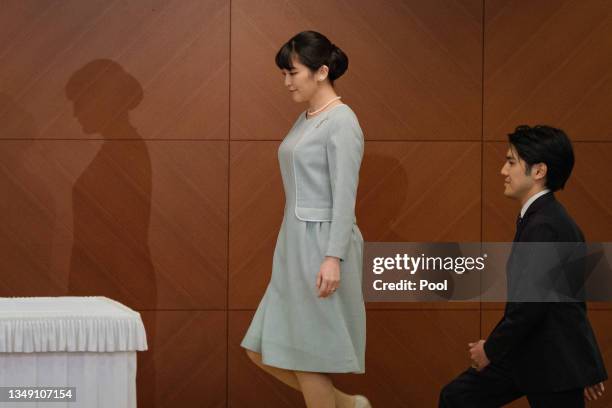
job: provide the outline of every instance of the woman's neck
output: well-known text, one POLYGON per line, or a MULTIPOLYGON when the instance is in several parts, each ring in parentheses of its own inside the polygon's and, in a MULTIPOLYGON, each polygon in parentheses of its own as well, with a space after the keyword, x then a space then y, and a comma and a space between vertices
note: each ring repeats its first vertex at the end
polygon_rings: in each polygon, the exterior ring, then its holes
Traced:
MULTIPOLYGON (((334 98, 338 96, 334 89, 330 86, 326 86, 328 87, 323 88, 316 93, 309 101, 309 111, 313 112, 319 109, 327 103, 334 98)), ((336 100, 328 108, 338 103, 336 100)))

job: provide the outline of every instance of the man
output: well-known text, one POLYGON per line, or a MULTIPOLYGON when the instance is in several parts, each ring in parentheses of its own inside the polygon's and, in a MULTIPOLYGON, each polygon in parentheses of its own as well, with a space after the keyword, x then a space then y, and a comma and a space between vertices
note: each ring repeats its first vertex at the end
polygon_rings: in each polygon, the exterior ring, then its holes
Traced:
MULTIPOLYGON (((603 382, 608 377, 587 315, 585 302, 507 302, 503 317, 486 340, 468 344, 472 366, 443 388, 440 395, 439 407, 499 407, 526 395, 531 407, 584 407, 586 400, 596 399, 604 393, 603 382)), ((582 232, 560 203, 555 199, 554 192, 563 188, 572 171, 574 159, 571 143, 563 131, 546 126, 519 126, 509 137, 509 147, 501 173, 505 178, 505 196, 517 200, 522 206, 517 226, 514 242, 585 242, 582 232)), ((525 263, 514 262, 511 254, 508 269, 525 263)))

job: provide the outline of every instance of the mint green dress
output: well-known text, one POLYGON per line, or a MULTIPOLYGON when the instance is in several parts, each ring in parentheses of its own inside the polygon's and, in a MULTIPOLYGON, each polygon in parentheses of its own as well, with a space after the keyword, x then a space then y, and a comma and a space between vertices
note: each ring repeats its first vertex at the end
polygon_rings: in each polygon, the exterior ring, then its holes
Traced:
POLYGON ((308 136, 319 130, 308 128, 318 126, 326 116, 341 115, 342 120, 356 120, 355 116, 342 111, 350 108, 342 103, 308 121, 302 113, 279 147, 278 156, 286 199, 284 216, 276 244, 270 281, 241 346, 261 354, 263 363, 267 365, 291 370, 326 373, 365 373, 365 310, 361 288, 363 239, 356 223, 353 227, 346 256, 340 264, 341 270, 340 284, 336 292, 326 298, 319 298, 316 286, 316 279, 328 241, 331 222, 313 222, 299 220, 295 214, 296 188, 292 158, 294 149, 302 134, 308 130, 308 136))

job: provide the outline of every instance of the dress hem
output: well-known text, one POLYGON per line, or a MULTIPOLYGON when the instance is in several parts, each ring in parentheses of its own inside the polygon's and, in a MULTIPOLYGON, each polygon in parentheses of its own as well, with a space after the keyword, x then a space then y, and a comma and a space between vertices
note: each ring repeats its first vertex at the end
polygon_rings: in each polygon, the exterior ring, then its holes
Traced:
POLYGON ((262 364, 269 366, 288 370, 297 371, 318 373, 341 374, 365 374, 365 369, 363 370, 355 371, 354 369, 326 370, 322 370, 310 368, 300 368, 294 364, 284 363, 276 359, 272 359, 268 357, 264 356, 260 347, 248 345, 245 338, 240 345, 243 348, 260 354, 262 359, 262 364))

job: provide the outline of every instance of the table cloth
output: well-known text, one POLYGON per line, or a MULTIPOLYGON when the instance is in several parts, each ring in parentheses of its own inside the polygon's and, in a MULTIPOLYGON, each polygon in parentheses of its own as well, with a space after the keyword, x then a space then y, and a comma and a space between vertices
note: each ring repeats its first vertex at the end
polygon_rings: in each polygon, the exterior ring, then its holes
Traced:
POLYGON ((0 387, 76 387, 76 402, 0 402, 0 407, 51 407, 94 408, 99 407, 136 408, 136 351, 143 351, 147 349, 146 333, 139 313, 107 297, 39 297, 35 298, 0 298, 0 387))

